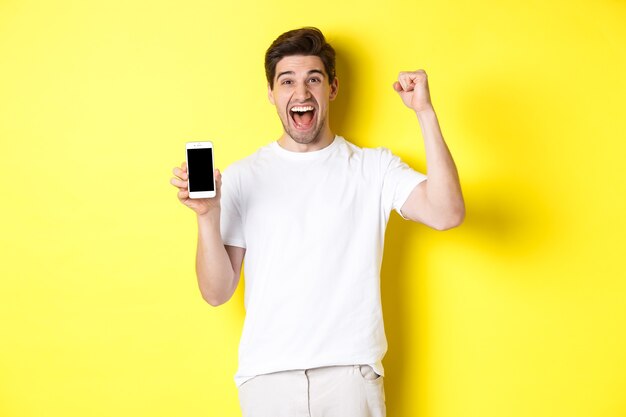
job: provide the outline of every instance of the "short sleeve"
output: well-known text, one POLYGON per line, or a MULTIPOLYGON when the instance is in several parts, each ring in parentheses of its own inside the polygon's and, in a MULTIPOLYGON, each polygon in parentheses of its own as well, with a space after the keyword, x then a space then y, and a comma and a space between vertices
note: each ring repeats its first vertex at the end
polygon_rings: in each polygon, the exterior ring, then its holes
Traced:
POLYGON ((397 156, 391 153, 390 149, 381 148, 382 190, 382 200, 383 206, 388 214, 393 208, 403 219, 407 219, 401 214, 401 208, 414 188, 420 183, 427 179, 426 175, 414 170, 397 156))
POLYGON ((222 240, 225 245, 235 246, 245 248, 246 244, 244 232, 241 207, 242 203, 240 195, 240 187, 236 171, 227 168, 222 175, 220 227, 222 240))

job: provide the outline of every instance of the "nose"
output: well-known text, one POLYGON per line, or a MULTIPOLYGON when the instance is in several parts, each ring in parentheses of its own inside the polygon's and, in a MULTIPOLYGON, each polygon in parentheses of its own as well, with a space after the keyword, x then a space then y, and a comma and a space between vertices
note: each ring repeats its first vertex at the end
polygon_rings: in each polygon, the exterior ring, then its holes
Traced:
POLYGON ((300 101, 303 101, 309 98, 310 98, 310 92, 306 83, 298 83, 294 94, 294 98, 300 101))

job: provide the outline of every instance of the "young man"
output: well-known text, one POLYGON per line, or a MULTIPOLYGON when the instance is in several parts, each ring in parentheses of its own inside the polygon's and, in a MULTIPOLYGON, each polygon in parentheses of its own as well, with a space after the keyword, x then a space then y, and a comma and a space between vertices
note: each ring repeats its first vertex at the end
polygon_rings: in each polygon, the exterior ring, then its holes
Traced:
POLYGON ((405 105, 416 113, 425 142, 428 176, 416 172, 385 148, 359 148, 331 131, 329 123, 329 102, 337 96, 338 82, 335 72, 335 52, 318 29, 304 28, 283 33, 268 49, 265 61, 269 101, 275 106, 284 129, 282 137, 225 169, 223 179, 216 169, 217 197, 197 201, 188 198, 186 165, 176 168, 171 183, 179 188, 178 199, 197 213, 198 237, 196 268, 199 287, 204 299, 215 307, 229 300, 237 287, 244 256, 246 261, 246 316, 239 349, 239 368, 235 377, 244 417, 290 417, 299 416, 353 417, 385 416, 382 358, 387 350, 380 299, 380 274, 385 230, 392 208, 406 218, 442 230, 460 225, 464 216, 464 205, 456 168, 442 136, 430 98, 425 71, 401 72, 393 87, 405 105))

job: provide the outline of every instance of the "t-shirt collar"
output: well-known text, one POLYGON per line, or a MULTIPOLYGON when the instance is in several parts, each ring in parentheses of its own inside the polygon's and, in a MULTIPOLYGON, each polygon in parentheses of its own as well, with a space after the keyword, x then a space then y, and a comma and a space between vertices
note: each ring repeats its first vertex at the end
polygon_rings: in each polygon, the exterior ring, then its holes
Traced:
POLYGON ((281 156, 291 159, 298 160, 312 160, 324 157, 333 151, 333 149, 337 147, 339 142, 343 139, 339 136, 335 135, 332 142, 324 148, 318 150, 306 152, 300 152, 290 151, 285 149, 278 144, 278 141, 275 141, 270 144, 270 147, 281 156))

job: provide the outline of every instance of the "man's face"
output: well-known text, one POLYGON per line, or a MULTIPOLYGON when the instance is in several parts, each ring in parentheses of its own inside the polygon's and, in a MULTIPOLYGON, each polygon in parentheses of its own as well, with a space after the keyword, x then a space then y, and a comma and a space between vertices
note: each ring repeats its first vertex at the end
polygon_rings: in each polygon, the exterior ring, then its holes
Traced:
POLYGON ((276 65, 273 89, 268 86, 268 96, 271 103, 276 106, 277 111, 283 125, 285 133, 295 141, 302 144, 314 143, 320 140, 322 135, 329 130, 328 114, 329 102, 334 99, 337 93, 337 81, 336 77, 330 85, 322 60, 316 56, 307 56, 295 55, 282 58, 276 65))

